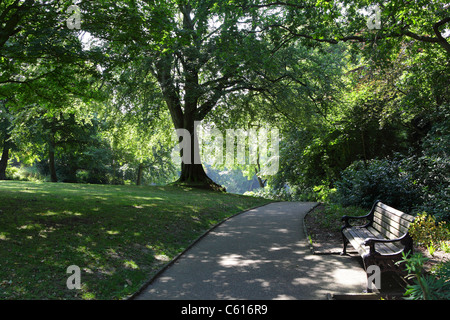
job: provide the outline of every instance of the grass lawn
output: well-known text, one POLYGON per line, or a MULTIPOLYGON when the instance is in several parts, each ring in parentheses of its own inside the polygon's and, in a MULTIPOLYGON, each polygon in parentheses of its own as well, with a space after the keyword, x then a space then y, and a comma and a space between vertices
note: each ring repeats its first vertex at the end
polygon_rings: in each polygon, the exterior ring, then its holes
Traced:
POLYGON ((135 292, 163 266, 204 232, 224 219, 243 210, 271 202, 265 199, 171 186, 165 187, 96 185, 7 181, 0 181, 0 299, 122 299, 135 292), (65 284, 70 274, 65 272, 69 265, 78 265, 81 270, 81 289, 69 290, 65 284))

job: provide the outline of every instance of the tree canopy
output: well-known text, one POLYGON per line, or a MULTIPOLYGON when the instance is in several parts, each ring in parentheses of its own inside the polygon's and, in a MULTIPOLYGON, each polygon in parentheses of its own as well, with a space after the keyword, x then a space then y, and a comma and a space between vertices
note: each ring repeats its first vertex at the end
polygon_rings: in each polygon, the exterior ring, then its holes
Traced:
POLYGON ((343 171, 358 160, 368 165, 375 159, 403 158, 401 170, 406 170, 406 159, 423 164, 421 172, 411 172, 411 177, 433 192, 423 197, 433 197, 449 184, 443 177, 448 164, 438 156, 448 133, 446 116, 449 106, 449 25, 448 4, 444 1, 312 1, 234 0, 197 0, 59 1, 8 0, 0 2, 0 144, 2 151, 0 162, 0 179, 6 179, 8 170, 31 165, 52 181, 70 181, 102 183, 166 183, 177 178, 179 183, 223 190, 210 176, 219 177, 210 170, 224 170, 225 166, 204 166, 197 147, 196 123, 203 123, 224 133, 228 129, 254 130, 260 128, 275 128, 280 131, 279 169, 275 175, 265 175, 260 163, 234 164, 231 169, 241 169, 249 179, 256 174, 260 185, 308 197, 337 186, 343 171), (174 145, 184 139, 178 130, 175 139, 171 134, 175 128, 185 130, 190 134, 190 157, 177 168, 171 156, 174 145), (440 178, 441 189, 429 188, 430 175, 440 178))

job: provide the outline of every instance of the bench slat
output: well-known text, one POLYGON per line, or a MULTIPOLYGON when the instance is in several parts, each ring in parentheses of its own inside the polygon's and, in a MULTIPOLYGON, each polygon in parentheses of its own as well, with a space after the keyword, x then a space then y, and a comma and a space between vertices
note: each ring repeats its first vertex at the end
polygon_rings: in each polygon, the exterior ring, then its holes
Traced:
POLYGON ((410 223, 412 222, 410 218, 408 218, 412 216, 406 214, 403 216, 399 216, 388 211, 386 211, 378 207, 376 207, 374 212, 374 216, 382 217, 386 219, 387 220, 392 221, 395 225, 399 225, 408 228, 410 223))
POLYGON ((385 237, 383 238, 393 239, 398 238, 404 234, 408 231, 408 229, 401 226, 392 222, 390 222, 385 218, 374 215, 373 222, 373 228, 375 229, 385 237))
POLYGON ((408 232, 409 224, 414 220, 413 216, 409 215, 390 207, 380 203, 379 203, 374 207, 373 226, 380 234, 384 235, 384 238, 393 239, 398 238, 408 232))
POLYGON ((407 214, 394 208, 380 202, 379 201, 376 207, 383 209, 385 212, 389 212, 400 217, 405 220, 408 220, 409 222, 413 222, 415 218, 414 216, 407 214))
POLYGON ((349 228, 344 230, 343 231, 343 232, 346 237, 349 241, 352 246, 357 250, 360 255, 367 253, 369 248, 363 245, 361 241, 361 237, 355 232, 356 228, 349 228))
MULTIPOLYGON (((382 254, 388 254, 399 251, 399 248, 393 243, 376 243, 375 246, 376 251, 377 251, 382 254)), ((361 237, 360 240, 363 241, 367 238, 376 238, 381 239, 379 238, 384 238, 378 231, 372 228, 368 228, 366 229, 360 229, 358 230, 361 237)), ((367 252, 369 249, 369 247, 367 247, 367 252)))

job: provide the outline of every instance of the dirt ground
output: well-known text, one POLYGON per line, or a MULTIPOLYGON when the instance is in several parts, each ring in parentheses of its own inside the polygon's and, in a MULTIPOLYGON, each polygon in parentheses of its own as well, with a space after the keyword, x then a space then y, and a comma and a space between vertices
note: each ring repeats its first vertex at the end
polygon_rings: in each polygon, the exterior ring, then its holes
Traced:
MULTIPOLYGON (((342 236, 340 232, 329 229, 324 228, 319 225, 318 221, 321 215, 324 215, 324 205, 319 205, 305 217, 305 223, 307 230, 308 236, 310 236, 312 241, 313 250, 315 254, 339 254, 342 250, 343 247, 342 236)), ((349 252, 353 249, 351 246, 348 246, 349 252)))

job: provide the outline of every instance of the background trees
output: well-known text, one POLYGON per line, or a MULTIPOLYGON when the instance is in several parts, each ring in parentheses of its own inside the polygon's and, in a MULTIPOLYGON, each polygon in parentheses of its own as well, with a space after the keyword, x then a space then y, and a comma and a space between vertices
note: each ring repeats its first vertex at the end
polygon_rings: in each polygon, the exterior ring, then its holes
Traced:
MULTIPOLYGON (((31 165, 50 180, 98 183, 166 183, 173 180, 220 189, 213 179, 246 185, 241 177, 255 178, 259 185, 296 199, 319 199, 336 188, 337 195, 363 206, 383 193, 370 187, 361 195, 360 183, 368 175, 376 181, 398 175, 398 186, 410 186, 405 192, 419 193, 412 203, 398 203, 412 210, 431 210, 444 218, 448 205, 448 155, 445 147, 448 142, 449 79, 448 6, 442 1, 391 2, 378 4, 365 1, 276 1, 250 0, 228 1, 83 1, 79 3, 82 13, 81 30, 67 28, 67 8, 72 1, 1 1, 0 26, 0 141, 1 145, 0 178, 8 176, 5 164, 31 165), (202 121, 220 130, 274 127, 280 130, 280 167, 276 175, 263 175, 258 165, 206 168, 201 164, 174 164, 170 155, 177 138, 171 138, 172 129, 186 129, 193 135, 194 121, 202 121), (216 169, 224 171, 238 169, 244 173, 221 178, 216 169), (367 24, 369 15, 377 11, 380 24, 367 24)), ((19 175, 18 169, 11 169, 9 176, 19 175)))

